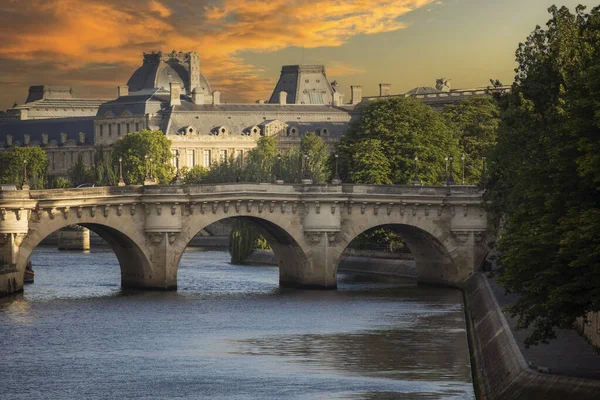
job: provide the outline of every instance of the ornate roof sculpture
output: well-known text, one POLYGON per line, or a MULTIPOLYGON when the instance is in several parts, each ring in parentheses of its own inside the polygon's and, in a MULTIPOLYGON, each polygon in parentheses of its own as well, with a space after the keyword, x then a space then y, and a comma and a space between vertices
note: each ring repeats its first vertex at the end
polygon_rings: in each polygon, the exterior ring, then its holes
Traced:
POLYGON ((182 89, 182 93, 189 96, 194 89, 201 91, 206 94, 211 94, 211 87, 204 75, 200 71, 200 55, 196 52, 190 52, 186 53, 174 51, 170 53, 154 52, 148 54, 144 53, 143 65, 134 72, 127 84, 130 92, 136 92, 148 89, 158 89, 165 92, 170 91, 170 82, 179 82, 182 89))

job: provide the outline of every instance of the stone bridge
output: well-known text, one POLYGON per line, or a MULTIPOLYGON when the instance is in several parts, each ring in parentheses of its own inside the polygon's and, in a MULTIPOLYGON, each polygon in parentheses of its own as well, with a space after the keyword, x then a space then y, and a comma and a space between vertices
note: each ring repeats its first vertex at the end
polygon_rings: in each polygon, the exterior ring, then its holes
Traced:
POLYGON ((488 250, 486 244, 487 216, 482 207, 481 191, 475 186, 423 187, 417 186, 333 185, 221 184, 217 185, 171 186, 135 186, 74 189, 0 191, 0 294, 22 291, 25 266, 35 248, 46 236, 68 225, 81 225, 97 233, 110 244, 120 263, 122 286, 145 289, 172 290, 177 288, 178 265, 186 247, 193 237, 210 224, 226 218, 239 218, 254 224, 264 235, 273 249, 279 265, 281 287, 336 289, 337 263, 348 244, 359 234, 374 227, 387 226, 401 234, 415 258, 419 282, 448 285, 459 284, 478 269, 488 250))

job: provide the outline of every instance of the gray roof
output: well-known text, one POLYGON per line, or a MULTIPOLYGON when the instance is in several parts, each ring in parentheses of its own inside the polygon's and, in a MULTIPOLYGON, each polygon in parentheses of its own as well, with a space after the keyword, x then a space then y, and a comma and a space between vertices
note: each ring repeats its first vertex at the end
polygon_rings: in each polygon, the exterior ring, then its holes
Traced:
POLYGON ((323 65, 291 65, 282 67, 280 78, 268 102, 274 104, 279 103, 279 93, 283 91, 287 92, 287 103, 293 104, 318 105, 331 105, 333 102, 333 94, 335 91, 329 82, 323 65))
POLYGON ((169 107, 170 95, 160 94, 156 91, 155 93, 143 94, 142 95, 134 93, 128 96, 123 96, 111 101, 102 104, 99 109, 97 114, 99 117, 103 117, 110 112, 115 117, 121 116, 125 112, 135 115, 155 114, 162 109, 169 107))
POLYGON ((47 134, 49 141, 55 141, 60 143, 60 133, 66 133, 68 140, 74 140, 78 142, 80 132, 86 133, 86 144, 93 144, 93 140, 94 118, 92 117, 80 118, 50 119, 42 120, 24 120, 0 122, 0 142, 5 145, 7 135, 12 135, 14 142, 24 143, 24 135, 28 134, 32 142, 36 141, 41 143, 42 139, 42 134, 47 134))
POLYGON ((429 87, 417 87, 413 89, 405 93, 405 94, 409 95, 413 95, 430 94, 441 93, 441 91, 436 89, 437 88, 429 87))
POLYGON ((329 106, 291 105, 282 106, 274 104, 245 104, 197 105, 184 101, 181 106, 175 106, 167 116, 168 120, 165 132, 169 135, 177 135, 183 127, 193 126, 202 135, 207 135, 219 126, 226 126, 232 135, 241 134, 253 126, 258 126, 266 122, 277 120, 285 123, 290 126, 297 126, 301 133, 326 128, 331 136, 341 136, 348 129, 348 123, 354 116, 349 109, 329 106))

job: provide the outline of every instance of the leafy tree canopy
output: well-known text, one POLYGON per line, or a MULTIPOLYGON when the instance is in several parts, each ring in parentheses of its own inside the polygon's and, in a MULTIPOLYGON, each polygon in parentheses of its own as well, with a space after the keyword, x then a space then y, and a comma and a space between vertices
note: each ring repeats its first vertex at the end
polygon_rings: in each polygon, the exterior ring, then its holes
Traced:
POLYGON ((173 156, 170 150, 171 142, 161 131, 142 130, 138 132, 129 133, 117 140, 112 149, 112 164, 118 168, 118 158, 122 156, 123 162, 123 171, 124 179, 127 184, 143 184, 147 169, 151 167, 153 176, 160 184, 169 184, 174 177, 175 173, 175 168, 172 163, 173 156), (148 160, 144 157, 148 155, 148 160))
MULTIPOLYGON (((442 184, 445 176, 445 156, 452 155, 458 160, 459 150, 455 132, 452 126, 448 125, 442 116, 430 107, 412 98, 398 98, 394 97, 372 102, 363 109, 360 118, 350 126, 348 133, 342 139, 337 149, 340 159, 340 174, 344 182, 377 183, 410 184, 414 177, 414 157, 418 157, 418 174, 424 185, 442 184), (375 169, 375 173, 370 173, 364 168, 375 169)), ((454 163, 455 171, 459 170, 458 163, 454 163)))
POLYGON ((21 188, 23 182, 24 166, 24 161, 27 161, 27 180, 31 189, 41 189, 45 187, 46 181, 46 174, 49 163, 45 151, 39 147, 17 147, 10 151, 5 151, 0 154, 0 182, 7 184, 14 184, 21 188))
POLYGON ((565 7, 548 9, 552 16, 545 29, 538 26, 516 52, 518 65, 512 93, 500 99, 501 117, 496 146, 492 154, 486 194, 494 220, 504 228, 498 242, 503 266, 501 282, 506 289, 519 294, 519 300, 510 309, 512 314, 519 317, 519 326, 533 328, 525 344, 532 345, 555 338, 555 328, 571 328, 576 318, 600 309, 600 115, 600 7, 596 7, 589 13, 580 5, 573 14, 565 7))
POLYGON ((447 105, 441 114, 445 119, 453 128, 457 135, 459 150, 465 154, 465 183, 470 184, 476 184, 480 182, 484 157, 488 157, 496 142, 496 133, 500 119, 500 111, 496 100, 491 97, 479 97, 463 101, 455 105, 447 105))

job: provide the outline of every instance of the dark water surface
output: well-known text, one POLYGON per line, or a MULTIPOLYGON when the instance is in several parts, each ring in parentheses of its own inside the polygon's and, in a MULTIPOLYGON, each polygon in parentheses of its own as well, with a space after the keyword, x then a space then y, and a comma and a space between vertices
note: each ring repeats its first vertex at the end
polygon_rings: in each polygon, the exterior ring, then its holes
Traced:
POLYGON ((456 290, 418 287, 401 283, 379 282, 348 275, 339 275, 339 289, 335 291, 307 291, 279 289, 278 270, 272 267, 234 266, 228 264, 228 253, 187 251, 180 264, 178 292, 131 292, 121 290, 119 265, 111 250, 95 250, 91 253, 60 252, 51 248, 38 248, 32 257, 37 282, 25 287, 24 295, 0 300, 0 399, 220 399, 474 399, 461 293, 456 290))

